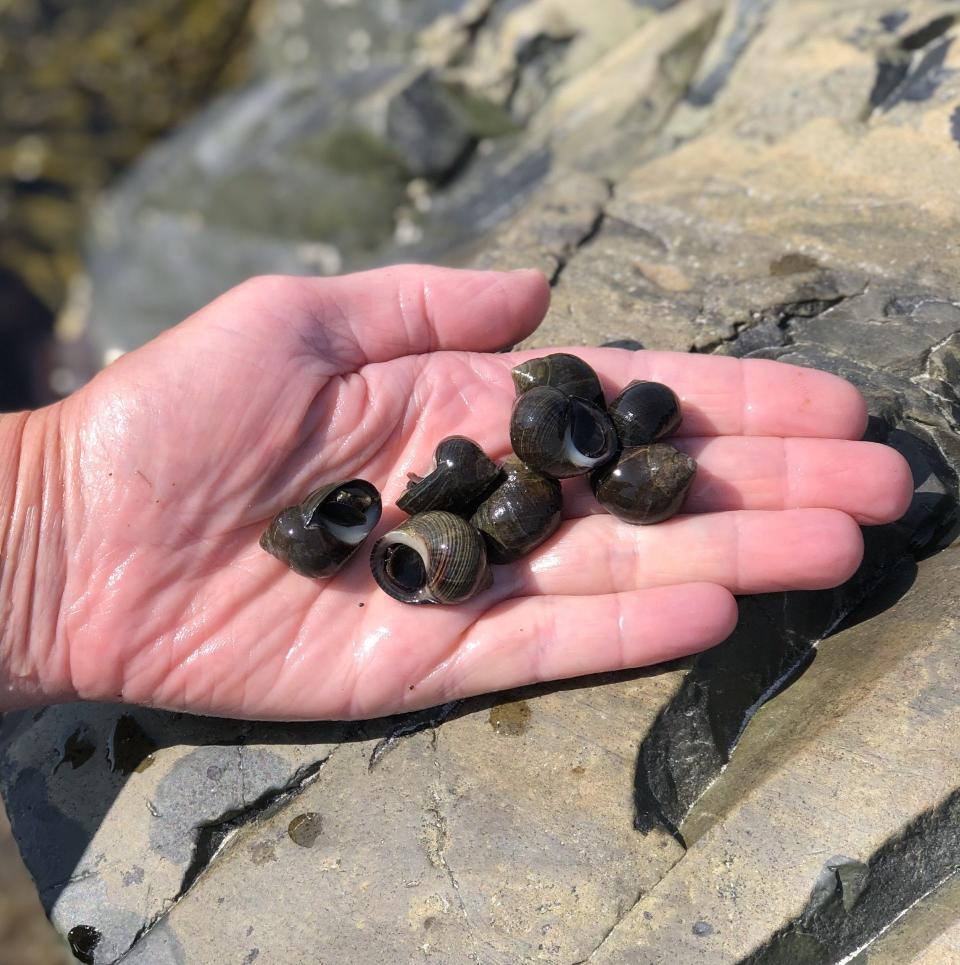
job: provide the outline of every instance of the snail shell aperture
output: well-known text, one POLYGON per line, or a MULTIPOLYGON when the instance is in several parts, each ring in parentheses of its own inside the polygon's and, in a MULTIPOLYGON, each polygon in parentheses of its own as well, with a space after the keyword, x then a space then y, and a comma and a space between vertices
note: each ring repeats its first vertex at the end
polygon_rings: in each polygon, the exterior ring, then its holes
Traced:
POLYGON ((373 485, 361 478, 325 486, 310 493, 300 504, 286 508, 276 515, 260 539, 260 546, 300 575, 315 578, 327 578, 335 574, 355 552, 380 520, 382 507, 379 493, 373 485))
POLYGON ((550 386, 559 390, 570 396, 580 398, 598 405, 603 406, 603 394, 599 379, 592 367, 578 357, 564 353, 555 353, 550 355, 530 360, 513 367, 511 374, 518 397, 535 386, 550 386))
POLYGON ((531 469, 515 456, 504 461, 505 479, 476 510, 470 521, 483 534, 486 541, 488 561, 498 564, 514 562, 537 547, 552 535, 560 525, 562 504, 561 486, 558 482, 531 469))
POLYGON ((647 446, 625 448, 616 460, 595 471, 591 477, 593 491, 599 503, 611 514, 626 522, 636 524, 651 524, 664 521, 678 512, 695 477, 697 465, 693 458, 665 443, 655 443, 647 446))
POLYGON ((371 558, 371 570, 376 581, 385 592, 401 602, 415 604, 449 604, 462 603, 488 587, 493 579, 487 564, 484 540, 479 531, 459 516, 443 511, 430 511, 412 517, 374 543, 371 558))
POLYGON ((398 508, 411 515, 433 510, 443 510, 455 513, 469 514, 500 478, 500 469, 475 442, 462 436, 452 436, 441 441, 435 451, 435 469, 424 478, 412 476, 406 490, 397 502, 398 508))
POLYGON ((667 386, 661 383, 648 381, 632 381, 609 405, 608 410, 622 447, 633 447, 652 443, 674 432, 680 425, 682 418, 680 402, 675 393, 667 386))
POLYGON ((511 442, 516 455, 531 468, 555 478, 564 478, 583 474, 611 459, 617 450, 617 441, 612 422, 604 410, 582 399, 568 396, 558 389, 547 386, 536 386, 519 396, 514 404, 510 427, 511 442))

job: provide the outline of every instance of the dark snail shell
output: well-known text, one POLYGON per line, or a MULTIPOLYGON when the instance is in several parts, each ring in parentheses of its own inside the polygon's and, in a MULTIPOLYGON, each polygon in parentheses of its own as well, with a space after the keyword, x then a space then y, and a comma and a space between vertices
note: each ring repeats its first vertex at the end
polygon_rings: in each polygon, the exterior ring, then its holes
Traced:
POLYGON ((464 602, 488 587, 492 579, 487 563, 484 539, 478 531, 461 517, 445 511, 432 511, 411 517, 394 530, 386 534, 375 543, 371 555, 371 567, 375 580, 384 591, 401 602, 416 604, 452 604, 464 602))
POLYGON ((260 539, 260 546, 300 575, 315 578, 327 578, 335 574, 356 551, 379 521, 382 508, 380 494, 373 485, 361 478, 325 486, 310 493, 300 504, 286 508, 276 515, 260 539))
POLYGON ((530 360, 514 367, 511 372, 516 391, 518 396, 537 386, 551 386, 567 394, 602 406, 604 401, 601 384, 596 373, 586 362, 575 356, 564 353, 557 353, 530 360))
POLYGON ((515 454, 531 468, 555 478, 564 478, 583 474, 611 459, 617 450, 617 442, 612 422, 604 410, 582 399, 568 396, 556 388, 538 385, 519 396, 514 404, 510 428, 511 441, 515 454))
POLYGON ((608 412, 614 424, 621 446, 630 447, 645 445, 659 440, 675 431, 681 423, 682 417, 680 402, 675 393, 667 385, 649 381, 632 381, 608 407, 608 412))
POLYGON ((471 519, 472 525, 482 532, 486 541, 488 561, 498 564, 514 562, 537 547, 556 531, 560 523, 562 504, 561 486, 558 482, 531 469, 517 458, 511 457, 504 461, 503 468, 507 477, 478 508, 471 519))
POLYGON ((460 514, 469 514, 500 478, 500 469, 474 441, 462 436, 452 436, 441 441, 435 450, 435 469, 424 478, 411 475, 405 492, 397 502, 398 508, 411 515, 434 510, 443 510, 460 514))
POLYGON ((678 512, 696 474, 696 463, 693 458, 665 443, 655 443, 649 445, 624 449, 616 460, 594 472, 591 478, 593 491, 599 503, 611 514, 626 522, 636 524, 651 524, 664 521, 678 512))

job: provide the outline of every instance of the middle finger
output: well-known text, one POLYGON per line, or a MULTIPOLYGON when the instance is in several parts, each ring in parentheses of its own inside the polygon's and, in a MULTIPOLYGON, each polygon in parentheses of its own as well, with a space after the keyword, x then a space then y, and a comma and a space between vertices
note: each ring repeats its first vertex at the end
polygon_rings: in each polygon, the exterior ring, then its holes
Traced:
MULTIPOLYGON (((827 439, 739 437, 664 439, 694 457, 698 464, 697 474, 681 513, 705 513, 735 510, 775 510, 813 508, 834 509, 847 513, 864 526, 896 521, 906 510, 912 496, 913 485, 909 466, 899 453, 883 444, 827 439)), ((579 477, 565 486, 564 516, 574 518, 604 512, 592 495, 586 477, 579 477)))

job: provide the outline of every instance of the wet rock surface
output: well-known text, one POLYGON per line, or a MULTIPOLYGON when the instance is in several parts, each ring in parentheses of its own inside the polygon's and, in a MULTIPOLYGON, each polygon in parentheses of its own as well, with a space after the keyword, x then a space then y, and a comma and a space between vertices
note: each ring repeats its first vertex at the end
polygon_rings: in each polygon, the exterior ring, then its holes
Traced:
POLYGON ((66 965, 72 960, 66 942, 54 933, 45 917, 29 874, 24 867, 4 812, 0 807, 0 946, 3 950, 3 960, 18 965, 66 965))
POLYGON ((838 590, 745 598, 737 631, 714 651, 669 667, 470 701, 396 721, 288 727, 215 722, 109 707, 69 707, 5 720, 0 736, 0 779, 16 837, 57 929, 96 928, 95 962, 341 961, 783 963, 949 961, 957 940, 958 642, 956 535, 960 438, 960 250, 958 29, 946 4, 749 0, 636 3, 420 4, 416 33, 379 32, 366 8, 339 7, 332 29, 345 45, 330 63, 339 97, 325 97, 281 30, 263 50, 262 78, 158 150, 104 204, 92 238, 90 340, 98 349, 131 347, 248 272, 328 270, 442 253, 460 263, 543 267, 555 287, 550 316, 528 344, 642 343, 643 347, 778 359, 841 373, 865 391, 872 416, 868 437, 898 447, 914 469, 915 500, 900 523, 867 531, 867 553, 857 576, 838 590), (452 110, 444 173, 416 172, 389 135, 389 110, 428 71, 472 111, 452 110), (370 171, 381 200, 346 221, 329 199, 360 197, 370 171))

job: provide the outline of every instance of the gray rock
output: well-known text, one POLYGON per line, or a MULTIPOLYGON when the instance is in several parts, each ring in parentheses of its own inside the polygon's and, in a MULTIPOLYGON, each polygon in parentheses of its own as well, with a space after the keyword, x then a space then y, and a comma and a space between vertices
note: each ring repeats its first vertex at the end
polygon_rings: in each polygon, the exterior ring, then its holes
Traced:
POLYGON ((447 90, 434 74, 426 72, 416 77, 391 99, 387 110, 386 131, 390 143, 398 152, 411 174, 439 181, 448 177, 464 162, 476 145, 476 137, 465 111, 451 91, 447 90))
POLYGON ((907 961, 921 965, 935 965, 939 962, 949 962, 960 958, 960 923, 957 919, 956 910, 960 901, 960 878, 954 875, 914 905, 891 928, 851 961, 859 965, 899 965, 907 961))
MULTIPOLYGON (((724 776, 701 799, 689 828, 687 855, 619 923, 592 959, 599 964, 672 961, 748 962, 752 964, 836 962, 860 950, 900 914, 956 872, 960 799, 943 770, 955 772, 952 730, 960 721, 955 678, 956 614, 941 604, 958 576, 955 553, 944 553, 921 563, 895 606, 824 641, 812 666, 791 688, 756 713, 724 776), (690 931, 695 918, 713 923, 711 933, 690 931), (935 768, 916 768, 922 759, 939 761, 935 768)), ((956 906, 945 921, 956 921, 956 906)))
POLYGON ((636 147, 679 98, 720 0, 697 0, 690 12, 670 13, 662 27, 625 0, 580 1, 564 8, 563 16, 532 0, 507 6, 494 17, 483 4, 441 4, 422 0, 402 24, 393 5, 357 4, 331 10, 284 3, 264 31, 260 72, 246 89, 225 96, 148 155, 98 206, 88 247, 90 280, 64 312, 73 339, 82 334, 93 360, 109 359, 140 344, 245 278, 258 273, 328 274, 402 260, 463 261, 476 251, 480 238, 515 212, 550 171, 605 168, 610 158, 636 147), (606 82, 617 98, 597 98, 594 76, 607 77, 611 51, 623 38, 622 29, 649 20, 606 82), (446 184, 442 191, 423 191, 417 176, 446 184), (588 78, 564 75, 567 64, 590 68, 588 78), (290 48, 318 53, 290 61, 290 48), (664 75, 655 69, 658 56, 672 65, 664 75), (615 131, 618 145, 597 149, 615 131), (635 117, 638 98, 650 107, 635 117), (515 119, 530 121, 521 135, 515 119))
POLYGON ((90 306, 90 337, 101 352, 131 349, 253 273, 331 273, 341 270, 346 251, 360 257, 393 235, 395 210, 403 199, 408 173, 392 148, 367 131, 348 111, 376 86, 371 78, 351 79, 349 88, 319 89, 317 74, 268 80, 225 99, 156 150, 103 203, 95 217, 90 269, 95 280, 90 306), (305 203, 314 196, 324 198, 321 204, 305 203))
POLYGON ((65 936, 76 928, 96 930, 100 937, 89 957, 96 963, 115 961, 194 883, 220 848, 248 822, 262 818, 317 778, 331 750, 347 733, 343 726, 257 728, 244 722, 217 721, 112 706, 79 704, 50 708, 38 716, 26 714, 5 717, 0 728, 0 777, 13 828, 48 913, 65 936))

